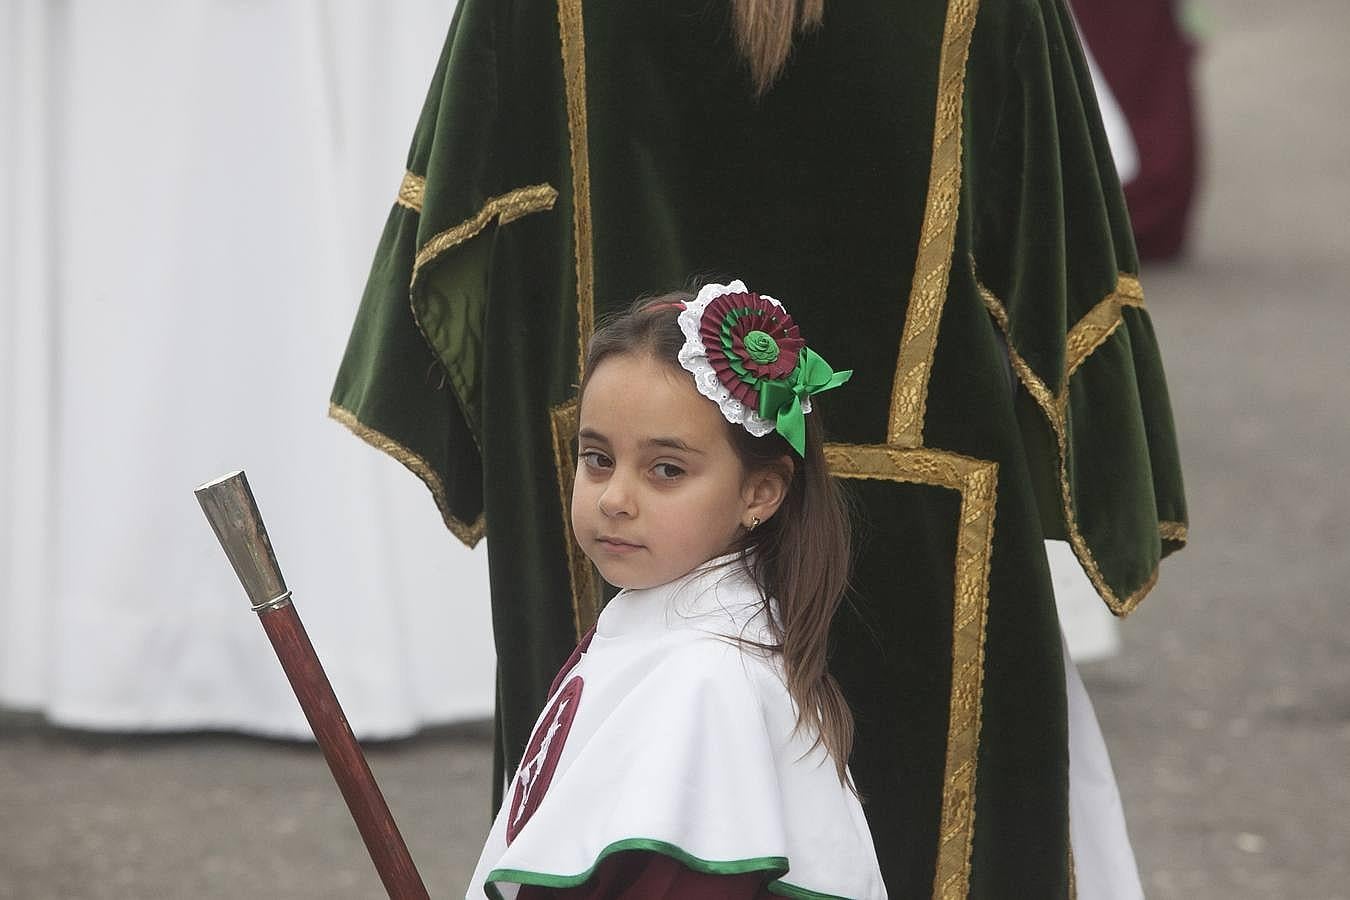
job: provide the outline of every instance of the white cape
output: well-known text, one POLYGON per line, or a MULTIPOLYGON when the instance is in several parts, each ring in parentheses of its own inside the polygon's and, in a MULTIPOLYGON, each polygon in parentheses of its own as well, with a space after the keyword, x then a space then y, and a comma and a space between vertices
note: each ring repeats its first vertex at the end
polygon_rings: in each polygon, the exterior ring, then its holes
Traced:
POLYGON ((584 883, 599 861, 616 852, 635 849, 659 851, 700 872, 730 874, 764 871, 775 894, 800 897, 886 898, 870 833, 858 800, 841 782, 826 751, 796 729, 796 711, 785 687, 779 658, 739 646, 728 635, 761 642, 768 638, 756 590, 740 564, 730 557, 716 560, 675 582, 651 589, 623 591, 604 608, 589 648, 558 682, 480 856, 467 896, 514 898, 521 883, 563 887, 584 883))

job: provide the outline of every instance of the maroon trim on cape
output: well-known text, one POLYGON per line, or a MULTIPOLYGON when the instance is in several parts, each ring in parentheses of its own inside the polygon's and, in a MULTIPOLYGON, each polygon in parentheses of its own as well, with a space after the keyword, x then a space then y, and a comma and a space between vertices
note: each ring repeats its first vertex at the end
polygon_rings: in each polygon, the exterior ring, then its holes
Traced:
POLYGON ((517 900, 622 900, 762 900, 775 897, 766 888, 767 874, 754 872, 737 875, 718 875, 695 872, 672 858, 652 851, 624 851, 604 858, 584 884, 569 888, 555 888, 523 884, 517 895, 517 900))
POLYGON ((579 662, 582 656, 588 649, 595 634, 596 629, 594 624, 583 636, 580 642, 570 655, 553 680, 546 696, 550 697, 555 694, 566 677, 579 662))
POLYGON ((506 842, 508 847, 539 806, 550 784, 576 713, 583 687, 583 679, 576 675, 559 692, 534 731, 516 774, 512 800, 507 819, 506 842))

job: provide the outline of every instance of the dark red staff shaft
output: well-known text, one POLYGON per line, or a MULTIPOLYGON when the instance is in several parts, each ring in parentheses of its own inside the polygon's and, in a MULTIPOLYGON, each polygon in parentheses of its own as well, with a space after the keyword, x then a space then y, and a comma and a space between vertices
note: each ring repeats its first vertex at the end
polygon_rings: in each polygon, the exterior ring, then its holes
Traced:
POLYGON ((263 625, 342 794, 389 896, 398 900, 424 900, 429 896, 293 604, 245 475, 240 470, 197 488, 194 492, 263 625))
POLYGON ((282 608, 259 613, 259 619, 270 640, 323 753, 388 894, 392 898, 428 898, 428 894, 402 837, 294 607, 288 605, 282 608))

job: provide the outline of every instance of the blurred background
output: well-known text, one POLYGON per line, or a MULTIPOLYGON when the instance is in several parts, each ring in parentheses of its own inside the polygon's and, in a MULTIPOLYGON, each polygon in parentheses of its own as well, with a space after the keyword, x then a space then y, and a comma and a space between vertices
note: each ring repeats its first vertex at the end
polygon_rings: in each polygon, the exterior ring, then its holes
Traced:
MULTIPOLYGON (((434 897, 462 892, 489 822, 493 672, 485 557, 452 539, 418 480, 326 418, 326 399, 452 10, 451 1, 127 2, 4 0, 0 19, 0 898, 374 897, 382 890, 277 662, 189 491, 228 470, 246 468, 301 614, 434 897)), ((1346 0, 1210 0, 1182 8, 1165 1, 1075 0, 1145 260, 1142 277, 1167 366, 1191 503, 1190 547, 1164 563, 1159 587, 1118 629, 1085 594, 1070 561, 1056 569, 1065 624, 1112 753, 1146 893, 1154 898, 1350 898, 1350 481, 1344 475, 1350 442, 1350 122, 1346 0)))

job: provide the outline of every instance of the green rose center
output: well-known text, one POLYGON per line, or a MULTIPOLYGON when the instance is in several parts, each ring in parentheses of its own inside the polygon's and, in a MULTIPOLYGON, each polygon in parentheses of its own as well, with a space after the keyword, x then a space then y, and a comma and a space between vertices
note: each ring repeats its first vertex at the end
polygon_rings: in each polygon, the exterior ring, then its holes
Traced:
POLYGON ((754 330, 746 334, 744 341, 744 345, 751 359, 760 364, 766 364, 773 363, 779 357, 779 346, 772 336, 762 331, 754 330))

